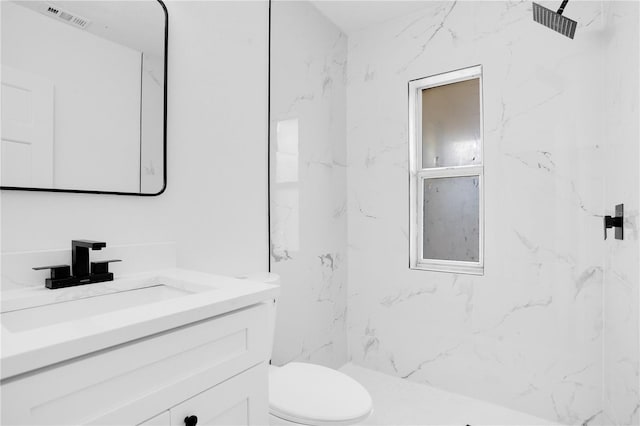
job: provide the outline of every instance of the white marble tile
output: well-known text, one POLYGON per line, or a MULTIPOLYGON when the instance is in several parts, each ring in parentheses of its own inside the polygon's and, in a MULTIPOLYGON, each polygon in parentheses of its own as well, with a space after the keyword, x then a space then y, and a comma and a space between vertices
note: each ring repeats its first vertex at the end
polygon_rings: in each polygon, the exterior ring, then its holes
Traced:
POLYGON ((483 425, 534 425, 539 426, 556 424, 527 414, 467 397, 446 392, 427 385, 414 383, 348 363, 339 370, 352 377, 361 383, 371 395, 373 400, 373 414, 361 424, 366 425, 463 425, 467 424, 476 426, 483 425))
POLYGON ((278 310, 273 357, 273 362, 278 365, 295 360, 305 360, 336 367, 347 360, 346 333, 346 193, 345 96, 346 36, 309 2, 273 2, 272 7, 271 134, 272 194, 271 213, 271 270, 281 275, 282 290, 278 310), (283 122, 295 120, 295 129, 289 137, 282 132, 283 122), (297 172, 282 173, 286 168, 297 172))
POLYGON ((349 359, 369 368, 567 424, 637 424, 640 408, 638 397, 638 147, 633 141, 638 140, 638 4, 633 2, 571 2, 565 14, 579 23, 574 41, 532 21, 530 1, 471 2, 426 2, 422 10, 344 36, 305 2, 276 2, 272 82, 272 129, 278 120, 299 119, 299 183, 274 190, 272 209, 272 269, 284 277, 274 359, 278 362, 305 359, 335 366, 346 356, 345 327, 349 359), (408 80, 479 64, 483 65, 485 198, 485 274, 481 277, 409 270, 407 88, 408 80), (627 206, 626 242, 602 241, 602 217, 620 201, 627 206))
MULTIPOLYGON (((601 2, 577 2, 565 13, 580 23, 575 40, 569 40, 532 21, 530 2, 431 2, 422 12, 349 34, 347 105, 349 271, 348 332, 351 359, 364 366, 570 424, 602 421, 603 290, 605 245, 601 242, 607 169, 601 168, 608 141, 604 139, 607 123, 603 118, 605 73, 604 56, 609 36, 619 30, 603 20, 601 2), (407 231, 407 80, 478 64, 483 65, 486 264, 484 277, 475 277, 408 270, 407 231)), ((621 42, 619 49, 629 55, 634 44, 621 42)), ((634 342, 638 333, 630 330, 623 333, 634 342)), ((638 264, 633 256, 623 261, 627 265, 638 264)), ((637 153, 629 161, 637 162, 637 153)))
POLYGON ((637 2, 607 2, 604 9, 607 25, 610 29, 605 58, 607 64, 604 103, 606 126, 606 149, 604 164, 607 171, 605 181, 605 211, 612 216, 614 204, 625 203, 625 237, 623 241, 614 240, 612 234, 608 240, 604 263, 605 289, 604 294, 604 407, 605 423, 620 425, 640 425, 639 353, 639 290, 640 272, 638 268, 640 256, 638 233, 638 223, 640 203, 637 184, 640 180, 638 165, 639 150, 637 143, 628 143, 632 140, 640 140, 638 97, 639 86, 638 75, 639 6, 637 2), (631 43, 635 43, 636 55, 630 55, 626 47, 631 43))

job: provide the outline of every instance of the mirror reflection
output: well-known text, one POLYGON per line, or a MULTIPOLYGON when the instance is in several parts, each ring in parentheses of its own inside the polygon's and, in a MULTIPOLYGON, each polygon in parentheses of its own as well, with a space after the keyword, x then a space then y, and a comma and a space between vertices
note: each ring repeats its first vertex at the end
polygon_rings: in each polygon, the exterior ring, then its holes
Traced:
POLYGON ((157 194, 163 190, 165 183, 164 135, 165 81, 165 35, 166 15, 162 4, 155 0, 136 1, 2 1, 2 169, 1 183, 4 187, 115 192, 139 194, 157 194))

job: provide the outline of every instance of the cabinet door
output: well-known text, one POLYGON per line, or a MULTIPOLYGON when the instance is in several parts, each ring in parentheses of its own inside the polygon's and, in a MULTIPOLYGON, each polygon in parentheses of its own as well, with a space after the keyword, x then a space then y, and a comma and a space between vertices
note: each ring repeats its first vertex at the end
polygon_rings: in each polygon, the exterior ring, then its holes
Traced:
POLYGON ((197 416, 197 426, 207 426, 268 425, 268 399, 267 366, 263 363, 252 368, 220 384, 209 389, 170 409, 171 426, 184 426, 186 417, 197 416))
POLYGON ((168 410, 161 413, 156 416, 141 423, 137 426, 171 426, 171 420, 170 413, 168 410))
POLYGON ((267 326, 267 307, 263 304, 254 306, 174 329, 126 344, 121 345, 40 370, 35 374, 25 374, 1 384, 0 424, 32 426, 37 425, 72 425, 87 424, 108 426, 139 423, 180 403, 268 359, 267 326))

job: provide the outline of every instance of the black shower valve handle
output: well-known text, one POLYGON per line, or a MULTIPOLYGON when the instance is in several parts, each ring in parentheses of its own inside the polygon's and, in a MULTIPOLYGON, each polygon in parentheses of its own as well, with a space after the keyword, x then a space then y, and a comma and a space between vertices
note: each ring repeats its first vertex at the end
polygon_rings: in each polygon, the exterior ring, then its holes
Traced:
POLYGON ((604 239, 607 240, 607 229, 611 228, 615 228, 615 238, 621 240, 623 239, 623 230, 624 214, 623 203, 615 206, 615 212, 616 212, 614 217, 606 215, 603 219, 604 239))
POLYGON ((612 217, 607 215, 606 217, 605 215, 603 219, 604 223, 604 240, 608 239, 607 238, 607 229, 613 228, 615 226, 616 220, 617 218, 612 217))

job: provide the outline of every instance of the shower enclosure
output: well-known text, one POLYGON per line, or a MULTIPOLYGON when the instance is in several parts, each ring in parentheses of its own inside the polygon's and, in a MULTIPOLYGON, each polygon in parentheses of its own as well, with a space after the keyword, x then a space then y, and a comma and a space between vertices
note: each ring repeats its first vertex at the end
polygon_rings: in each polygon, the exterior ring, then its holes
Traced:
MULTIPOLYGON (((639 210, 640 206, 639 49, 639 3, 630 1, 570 2, 566 10, 577 23, 573 40, 534 22, 532 2, 272 1, 270 11, 270 267, 282 277, 273 363, 303 360, 338 367, 349 361, 380 372, 492 402, 564 424, 640 425, 639 340, 639 210), (483 270, 478 273, 411 268, 411 240, 421 237, 409 218, 421 216, 425 209, 412 212, 410 152, 410 82, 478 65, 481 69, 482 182, 479 224, 482 228, 483 270), (605 216, 614 216, 618 204, 624 204, 624 240, 615 239, 612 229, 604 240, 605 216)), ((469 202, 469 191, 441 187, 425 201, 455 206, 469 202)), ((467 213, 439 208, 440 226, 454 229, 467 213)), ((454 137, 448 150, 465 145, 454 137)), ((447 232, 439 233, 440 244, 448 244, 447 232)), ((456 117, 460 110, 453 107, 446 117, 456 117)))

